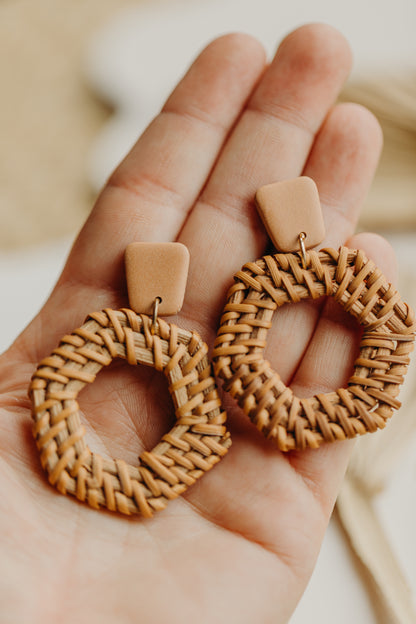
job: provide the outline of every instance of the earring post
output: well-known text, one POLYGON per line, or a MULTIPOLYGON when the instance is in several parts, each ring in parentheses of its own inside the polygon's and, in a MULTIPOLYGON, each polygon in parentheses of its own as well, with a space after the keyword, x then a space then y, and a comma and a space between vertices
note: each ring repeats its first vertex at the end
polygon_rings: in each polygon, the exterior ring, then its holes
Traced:
POLYGON ((160 298, 159 296, 155 298, 153 306, 152 324, 151 331, 152 336, 156 333, 157 327, 158 313, 159 305, 162 301, 161 296, 160 298))
POLYGON ((303 269, 307 269, 306 251, 304 242, 307 237, 306 233, 305 232, 301 232, 298 237, 300 248, 301 255, 302 267, 303 269))

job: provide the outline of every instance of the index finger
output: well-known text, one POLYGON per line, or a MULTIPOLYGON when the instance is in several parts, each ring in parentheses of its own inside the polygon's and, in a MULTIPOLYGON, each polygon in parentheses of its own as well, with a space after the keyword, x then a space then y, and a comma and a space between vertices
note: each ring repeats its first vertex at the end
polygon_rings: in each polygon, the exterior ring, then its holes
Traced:
POLYGON ((132 241, 170 241, 175 239, 187 214, 203 187, 225 139, 264 68, 265 59, 263 47, 252 36, 236 34, 222 37, 212 43, 201 53, 167 101, 159 115, 152 122, 125 159, 110 178, 79 237, 64 273, 64 278, 69 275, 80 281, 90 276, 91 260, 95 263, 94 280, 114 285, 115 269, 119 264, 126 245, 132 241))
POLYGON ((204 185, 225 140, 264 69, 265 55, 262 45, 249 35, 234 34, 224 36, 214 41, 201 53, 167 101, 161 112, 150 125, 109 180, 75 243, 61 277, 44 309, 19 341, 32 361, 36 361, 52 348, 63 333, 78 325, 89 311, 110 306, 117 307, 126 306, 126 300, 123 258, 125 248, 131 241, 174 241, 189 211, 204 185))

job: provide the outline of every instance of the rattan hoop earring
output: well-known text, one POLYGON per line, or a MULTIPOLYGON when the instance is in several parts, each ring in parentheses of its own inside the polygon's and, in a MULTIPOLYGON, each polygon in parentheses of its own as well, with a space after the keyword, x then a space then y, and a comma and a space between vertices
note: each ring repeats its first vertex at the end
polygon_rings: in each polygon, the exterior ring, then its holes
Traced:
POLYGON ((283 451, 319 447, 321 443, 350 438, 384 427, 393 410, 401 407, 397 396, 407 370, 415 336, 414 313, 371 260, 367 259, 363 252, 342 247, 338 250, 324 249, 319 252, 305 248, 319 244, 324 236, 323 222, 316 185, 308 177, 267 186, 259 190, 256 197, 260 213, 276 248, 285 252, 266 256, 254 262, 247 263, 234 277, 234 284, 229 290, 213 353, 214 371, 224 382, 224 389, 232 395, 259 430, 283 451), (275 310, 286 303, 295 303, 307 298, 315 299, 324 295, 332 297, 357 320, 364 330, 360 345, 360 352, 347 388, 305 399, 297 398, 263 357, 267 337, 275 310))
POLYGON ((127 248, 126 263, 130 305, 135 309, 107 310, 90 314, 84 325, 63 338, 51 355, 40 362, 33 376, 29 391, 33 407, 33 432, 40 454, 41 462, 52 484, 63 494, 71 494, 96 509, 103 507, 126 514, 139 514, 148 518, 156 511, 164 509, 169 501, 181 494, 225 455, 232 441, 225 427, 226 415, 222 408, 207 356, 207 346, 196 333, 181 329, 159 318, 159 314, 174 314, 181 308, 185 287, 189 256, 185 247, 177 243, 153 244, 136 243, 127 248), (99 371, 116 357, 123 358, 131 365, 144 364, 164 373, 167 379, 175 410, 176 424, 151 451, 141 453, 137 467, 120 460, 105 459, 88 448, 77 399, 80 391, 85 385, 94 381, 99 371))

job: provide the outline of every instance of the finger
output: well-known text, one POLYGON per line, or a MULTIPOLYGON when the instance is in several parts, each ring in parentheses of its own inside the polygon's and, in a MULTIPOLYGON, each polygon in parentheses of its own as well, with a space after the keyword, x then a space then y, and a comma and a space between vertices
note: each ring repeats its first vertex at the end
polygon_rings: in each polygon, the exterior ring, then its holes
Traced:
POLYGON ((318 186, 326 230, 326 237, 320 246, 338 246, 346 241, 355 231, 364 200, 367 194, 379 160, 383 142, 381 127, 372 113, 362 106, 352 103, 345 103, 337 106, 327 124, 327 132, 323 132, 320 140, 310 158, 305 169, 305 174, 313 178, 318 186))
MULTIPOLYGON (((317 184, 321 200, 327 236, 321 247, 332 245, 336 247, 343 243, 354 232, 362 203, 367 193, 376 168, 382 144, 382 136, 378 122, 368 110, 353 104, 342 104, 335 107, 328 116, 317 138, 303 173, 313 178, 317 184)), ((312 335, 319 317, 321 302, 304 301, 292 306, 288 305, 281 308, 276 313, 273 323, 273 329, 269 333, 267 345, 267 356, 285 383, 290 383, 312 335)))
POLYGON ((60 280, 47 304, 30 329, 24 333, 19 342, 25 355, 29 349, 31 360, 36 361, 53 347, 62 334, 81 323, 88 312, 105 307, 119 307, 127 304, 123 262, 124 248, 133 240, 152 241, 169 241, 175 239, 190 208, 199 194, 229 132, 264 69, 265 59, 263 48, 255 39, 247 35, 234 34, 222 37, 210 44, 200 55, 167 101, 160 115, 154 120, 110 179, 74 246, 60 280))
MULTIPOLYGON (((317 393, 326 393, 346 386, 353 369, 353 365, 359 350, 360 334, 356 320, 331 299, 328 299, 323 309, 318 324, 292 384, 292 389, 297 396, 311 396, 317 393)), ((317 486, 315 490, 328 507, 333 503, 346 467, 351 449, 351 444, 336 443, 325 445, 316 451, 297 452, 291 453, 291 462, 301 474, 307 474, 308 479, 317 486)), ((379 235, 362 233, 353 237, 347 242, 347 246, 354 249, 363 249, 382 271, 389 280, 396 280, 396 262, 394 253, 389 243, 379 235)))
POLYGON ((216 317, 231 275, 246 261, 262 255, 266 242, 266 235, 259 222, 253 203, 255 190, 263 184, 282 179, 295 177, 301 173, 318 130, 349 72, 351 61, 350 50, 343 37, 332 27, 321 25, 310 25, 301 28, 289 35, 280 46, 275 57, 249 101, 247 106, 225 147, 202 195, 189 217, 179 239, 190 248, 192 259, 190 281, 194 287, 187 295, 183 315, 193 316, 196 309, 201 322, 210 323, 216 317))
MULTIPOLYGON (((339 226, 343 243, 348 230, 353 228, 359 204, 367 191, 371 182, 381 145, 381 138, 379 126, 370 113, 359 107, 341 104, 332 110, 322 127, 310 154, 304 173, 315 178, 321 195, 325 198, 323 208, 327 215, 331 210, 331 201, 336 205, 335 214, 339 219, 339 224, 334 216, 331 226, 336 231, 339 226)), ((250 454, 251 475, 267 474, 267 500, 280 498, 279 483, 282 484, 282 474, 295 481, 284 493, 296 491, 296 484, 300 481, 310 492, 305 498, 311 504, 309 516, 315 509, 312 502, 317 498, 325 513, 319 513, 313 543, 317 548, 334 499, 334 495, 344 470, 349 452, 348 443, 338 443, 331 445, 323 445, 320 449, 280 454, 265 440, 256 442, 255 432, 248 419, 239 418, 231 419, 234 444, 234 462, 249 465, 245 456, 250 454), (287 469, 290 464, 296 469, 288 473, 287 469), (277 495, 272 488, 271 483, 276 483, 277 495)), ((317 321, 318 310, 310 303, 283 306, 277 311, 267 341, 266 356, 286 384, 295 370, 314 331, 317 321)), ((273 527, 267 527, 265 522, 259 530, 261 514, 256 512, 254 526, 250 525, 250 533, 271 535, 268 542, 273 542, 273 527)), ((250 482, 255 500, 260 500, 261 484, 257 488, 250 482)), ((242 517, 241 511, 233 509, 233 517, 242 517)), ((316 364, 310 362, 310 372, 314 370, 316 364)), ((331 232, 333 243, 337 233, 331 232)), ((296 386, 294 391, 302 392, 296 386)), ((335 368, 329 363, 327 368, 335 368)), ((233 484, 231 475, 231 489, 233 484)))
POLYGON ((90 279, 91 264, 94 265, 94 281, 113 285, 125 247, 133 240, 156 241, 170 241, 175 239, 187 214, 201 190, 225 139, 264 68, 265 61, 263 47, 249 35, 234 34, 222 37, 210 44, 200 55, 167 101, 161 112, 149 126, 130 153, 110 178, 76 244, 64 274, 78 280, 90 279))

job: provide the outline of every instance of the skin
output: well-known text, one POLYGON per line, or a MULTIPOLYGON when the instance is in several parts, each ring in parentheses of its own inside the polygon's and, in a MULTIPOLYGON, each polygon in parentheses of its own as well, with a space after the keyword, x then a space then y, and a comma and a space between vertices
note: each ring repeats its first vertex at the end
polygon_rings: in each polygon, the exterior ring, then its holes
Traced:
MULTIPOLYGON (((216 40, 203 51, 168 100, 163 109, 107 183, 78 238, 59 281, 41 312, 0 360, 0 502, 1 559, 0 601, 3 622, 147 622, 205 622, 274 623, 287 622, 304 590, 314 566, 351 449, 351 441, 327 445, 318 450, 281 454, 254 429, 240 410, 225 396, 233 445, 225 459, 178 500, 172 501, 165 511, 148 520, 95 511, 53 490, 41 469, 32 436, 27 386, 38 361, 50 353, 62 335, 81 325, 89 310, 127 306, 123 267, 123 251, 130 241, 179 241, 188 246, 192 258, 184 307, 174 323, 199 332, 211 347, 231 275, 245 262, 263 255, 268 241, 253 205, 254 190, 264 184, 305 174, 315 179, 320 192, 327 230, 325 245, 339 246, 351 237, 377 163, 382 141, 378 123, 368 111, 354 104, 333 104, 352 66, 350 50, 342 35, 327 25, 307 25, 286 37, 268 66, 261 45, 248 35, 232 34, 216 40)), ((142 448, 151 448, 173 423, 172 407, 163 377, 151 369, 114 362, 80 397, 89 443, 95 451, 135 463, 142 448)), ((266 353, 271 363, 298 395, 306 396, 345 385, 357 352, 359 333, 356 324, 330 301, 283 307, 275 316, 266 353)), ((362 247, 390 278, 394 261, 389 245, 375 235, 361 234, 348 241, 350 247, 362 247)))

